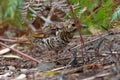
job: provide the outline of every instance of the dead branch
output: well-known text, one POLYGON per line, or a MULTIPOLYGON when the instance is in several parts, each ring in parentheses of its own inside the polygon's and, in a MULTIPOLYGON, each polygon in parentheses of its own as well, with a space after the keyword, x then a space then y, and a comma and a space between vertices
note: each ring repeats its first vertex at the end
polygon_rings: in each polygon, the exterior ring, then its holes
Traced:
MULTIPOLYGON (((65 69, 66 66, 64 66, 62 67, 56 68, 49 71, 56 71, 65 69)), ((67 68, 72 66, 70 65, 68 65, 67 68)))
POLYGON ((24 57, 29 59, 37 63, 38 63, 40 62, 36 59, 28 55, 21 52, 16 49, 12 48, 5 44, 1 42, 0 41, 0 45, 4 46, 4 47, 8 48, 22 56, 24 56, 24 57))
MULTIPOLYGON (((88 45, 88 44, 96 41, 106 37, 107 36, 111 34, 112 33, 108 33, 106 34, 101 36, 92 40, 85 42, 84 45, 88 45)), ((71 48, 74 49, 80 47, 80 48, 84 47, 82 45, 78 45, 74 47, 71 48)))
POLYGON ((0 38, 0 41, 7 42, 16 43, 20 43, 31 44, 27 39, 28 38, 24 39, 26 40, 18 38, 12 39, 4 38, 0 38))
POLYGON ((80 80, 93 80, 98 77, 103 77, 107 76, 111 74, 109 71, 108 73, 98 74, 94 76, 88 78, 82 79, 80 80))
MULTIPOLYGON (((98 66, 100 65, 98 64, 86 64, 88 65, 84 65, 79 67, 66 70, 63 69, 67 68, 66 67, 66 66, 57 68, 43 73, 40 74, 43 75, 49 72, 53 72, 52 76, 54 73, 54 75, 62 73, 63 71, 64 70, 64 74, 64 75, 73 74, 77 72, 82 72, 85 67, 86 71, 88 69, 94 69, 95 67, 100 68, 98 66), (61 70, 62 70, 62 71, 61 72, 61 70)), ((90 77, 90 79, 91 80, 91 78, 102 77, 103 75, 103 77, 111 74, 112 73, 106 73, 102 74, 98 74, 94 76, 90 77), (107 74, 108 75, 106 75, 106 74, 107 74)), ((107 70, 114 66, 113 63, 112 65, 106 66, 103 67, 103 70, 107 70)), ((88 79, 84 79, 82 80, 86 80, 88 79)), ((69 68, 70 66, 71 65, 68 66, 69 68)))
MULTIPOLYGON (((86 55, 84 55, 86 51, 83 38, 82 35, 82 31, 81 30, 82 26, 80 22, 80 21, 75 14, 72 6, 70 6, 70 9, 72 13, 72 15, 74 19, 75 24, 78 30, 80 38, 80 43, 82 47, 83 45, 82 50, 83 62, 84 60, 84 56, 86 55)), ((67 0, 68 4, 71 5, 69 1, 70 0, 67 0)))
MULTIPOLYGON (((2 55, 10 51, 10 49, 9 48, 5 48, 5 49, 0 50, 0 55, 2 55)), ((15 44, 11 46, 9 47, 12 48, 13 48, 17 45, 15 44)))
POLYGON ((14 43, 18 41, 16 40, 7 39, 3 38, 0 38, 0 41, 10 42, 14 43))
POLYGON ((43 28, 44 29, 48 23, 52 23, 51 18, 53 16, 55 9, 56 8, 52 7, 46 19, 42 19, 45 21, 43 28))

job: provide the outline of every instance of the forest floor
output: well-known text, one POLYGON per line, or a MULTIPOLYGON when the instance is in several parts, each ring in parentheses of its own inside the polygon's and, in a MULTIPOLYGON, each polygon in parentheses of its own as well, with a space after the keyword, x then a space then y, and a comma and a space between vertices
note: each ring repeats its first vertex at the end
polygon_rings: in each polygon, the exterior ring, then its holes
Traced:
POLYGON ((83 35, 84 43, 81 44, 79 35, 74 37, 68 45, 60 50, 57 54, 53 51, 47 51, 41 52, 38 47, 34 47, 31 45, 29 45, 21 43, 13 43, 2 40, 3 37, 0 38, 1 43, 11 46, 11 45, 14 46, 14 50, 10 48, 6 48, 5 46, 1 45, 0 46, 0 80, 119 80, 120 78, 120 33, 120 29, 118 28, 110 30, 110 31, 94 35, 83 35), (37 61, 34 60, 25 56, 19 54, 17 54, 21 52, 28 55, 37 60, 37 61), (17 50, 18 52, 14 51, 17 50), (38 60, 39 62, 39 63, 37 62, 38 60))

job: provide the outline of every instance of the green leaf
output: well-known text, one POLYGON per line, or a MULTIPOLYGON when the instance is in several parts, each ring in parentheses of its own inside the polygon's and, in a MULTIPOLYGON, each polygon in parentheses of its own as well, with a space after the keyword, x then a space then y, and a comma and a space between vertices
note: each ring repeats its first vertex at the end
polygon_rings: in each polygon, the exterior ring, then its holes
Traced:
POLYGON ((2 9, 0 5, 0 20, 1 20, 3 15, 2 14, 2 9))
POLYGON ((17 5, 18 3, 18 7, 22 6, 23 0, 18 0, 17 3, 18 1, 17 5))
POLYGON ((120 18, 120 6, 118 6, 112 16, 111 22, 120 18))
POLYGON ((13 19, 15 14, 14 8, 10 7, 10 18, 13 19))
POLYGON ((10 8, 6 9, 5 14, 4 12, 3 18, 5 18, 9 15, 10 11, 9 9, 10 8))

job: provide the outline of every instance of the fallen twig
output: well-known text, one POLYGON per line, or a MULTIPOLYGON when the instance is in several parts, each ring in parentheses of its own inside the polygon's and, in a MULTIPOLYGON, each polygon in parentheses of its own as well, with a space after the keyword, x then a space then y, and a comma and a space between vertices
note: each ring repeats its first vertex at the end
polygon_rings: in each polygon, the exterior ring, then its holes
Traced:
POLYGON ((18 41, 16 40, 9 39, 1 38, 0 38, 0 41, 12 42, 14 43, 18 41))
MULTIPOLYGON (((83 71, 84 67, 87 71, 87 69, 94 69, 94 68, 99 66, 99 64, 86 64, 88 65, 84 65, 70 70, 67 70, 63 73, 66 75, 67 74, 74 74, 72 73, 83 71)), ((112 65, 103 67, 103 70, 105 70, 109 69, 115 65, 110 64, 112 65)), ((98 75, 97 74, 97 76, 98 76, 98 75)))
POLYGON ((69 1, 70 0, 67 0, 67 1, 70 6, 70 8, 72 15, 73 18, 76 26, 78 30, 80 38, 80 43, 82 47, 83 45, 82 50, 83 62, 84 60, 85 55, 83 55, 87 53, 86 52, 83 36, 82 38, 82 30, 81 32, 82 25, 80 21, 74 12, 74 10, 69 1))
POLYGON ((48 23, 52 23, 51 18, 53 16, 55 9, 55 7, 52 7, 46 19, 44 19, 45 22, 43 28, 44 29, 48 23))
MULTIPOLYGON (((5 49, 0 50, 0 55, 2 55, 10 51, 10 49, 9 48, 5 48, 5 49)), ((10 46, 10 48, 14 48, 17 44, 13 44, 15 45, 10 46)))
MULTIPOLYGON (((56 71, 60 70, 65 69, 66 66, 62 66, 64 67, 55 68, 57 69, 53 69, 50 71, 56 71)), ((68 65, 67 68, 71 66, 72 65, 68 65)))
POLYGON ((18 38, 13 39, 1 38, 0 37, 0 41, 8 42, 15 43, 23 43, 30 44, 30 43, 26 38, 26 40, 18 38))
POLYGON ((98 74, 94 76, 88 78, 82 79, 80 80, 93 80, 98 77, 103 77, 107 76, 111 74, 109 71, 108 73, 98 74))
MULTIPOLYGON (((85 42, 84 45, 86 45, 90 43, 94 42, 103 38, 111 34, 109 33, 106 34, 101 36, 92 40, 85 42)), ((72 50, 74 48, 82 47, 80 48, 84 47, 81 45, 77 45, 73 47, 72 46, 72 50)))
POLYGON ((21 52, 16 49, 12 48, 5 44, 1 42, 0 41, 0 45, 5 46, 5 47, 10 49, 15 52, 16 52, 21 55, 37 63, 38 63, 40 62, 36 59, 28 55, 21 52))

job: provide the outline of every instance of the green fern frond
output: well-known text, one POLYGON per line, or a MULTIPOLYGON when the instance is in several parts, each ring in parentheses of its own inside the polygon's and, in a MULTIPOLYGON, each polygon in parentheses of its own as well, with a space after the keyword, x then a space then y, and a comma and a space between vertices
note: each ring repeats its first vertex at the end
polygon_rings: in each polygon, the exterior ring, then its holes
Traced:
POLYGON ((20 6, 21 8, 23 0, 1 0, 0 5, 0 22, 4 23, 3 22, 5 23, 3 24, 10 24, 17 27, 21 27, 22 25, 22 21, 20 20, 21 16, 19 8, 20 6))
POLYGON ((118 6, 112 16, 111 22, 114 22, 112 21, 116 20, 120 18, 120 6, 118 6))

